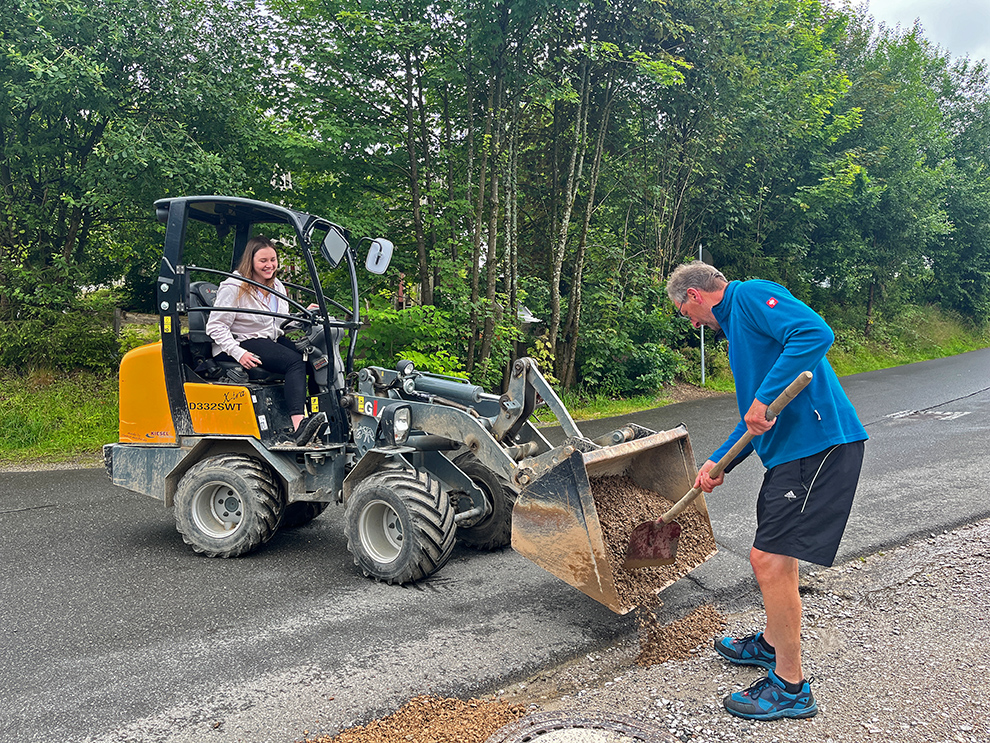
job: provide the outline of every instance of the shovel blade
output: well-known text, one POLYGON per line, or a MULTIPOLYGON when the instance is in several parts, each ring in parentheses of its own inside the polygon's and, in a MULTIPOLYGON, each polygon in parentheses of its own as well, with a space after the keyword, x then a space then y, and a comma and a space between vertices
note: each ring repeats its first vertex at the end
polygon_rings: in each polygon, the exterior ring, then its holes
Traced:
POLYGON ((659 520, 640 524, 631 532, 623 569, 634 569, 669 565, 675 563, 678 542, 682 527, 675 521, 668 523, 659 520))

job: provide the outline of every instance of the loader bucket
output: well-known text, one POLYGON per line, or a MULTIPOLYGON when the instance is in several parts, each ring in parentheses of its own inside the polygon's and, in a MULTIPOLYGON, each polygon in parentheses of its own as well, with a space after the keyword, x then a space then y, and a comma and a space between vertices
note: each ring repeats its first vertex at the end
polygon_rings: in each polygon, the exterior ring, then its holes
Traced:
POLYGON ((686 427, 681 427, 583 453, 572 444, 560 447, 532 461, 530 480, 518 497, 512 514, 512 547, 528 559, 618 614, 627 613, 713 556, 717 551, 704 497, 699 495, 680 520, 684 527, 677 559, 672 565, 629 571, 622 569, 631 530, 644 520, 657 519, 694 484, 697 471, 686 427))

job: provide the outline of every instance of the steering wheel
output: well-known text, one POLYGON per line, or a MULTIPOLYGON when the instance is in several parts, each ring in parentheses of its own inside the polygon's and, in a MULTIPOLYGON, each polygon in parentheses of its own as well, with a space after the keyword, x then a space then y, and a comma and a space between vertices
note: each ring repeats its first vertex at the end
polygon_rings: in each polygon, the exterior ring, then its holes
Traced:
POLYGON ((306 345, 314 345, 322 331, 322 325, 318 323, 314 320, 315 312, 308 309, 300 309, 300 316, 296 319, 289 320, 282 324, 282 328, 285 333, 297 330, 303 332, 306 345))

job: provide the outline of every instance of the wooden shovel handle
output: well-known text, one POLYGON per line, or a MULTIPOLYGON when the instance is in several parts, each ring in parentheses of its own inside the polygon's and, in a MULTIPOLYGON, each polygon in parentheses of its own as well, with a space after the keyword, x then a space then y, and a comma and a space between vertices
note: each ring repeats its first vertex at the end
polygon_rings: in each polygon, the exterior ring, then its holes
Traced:
MULTIPOLYGON (((795 398, 810 382, 814 375, 809 371, 804 371, 768 406, 766 413, 767 420, 773 420, 791 400, 795 398)), ((716 464, 709 472, 709 476, 714 479, 720 475, 728 464, 732 462, 749 443, 754 437, 748 430, 716 464)), ((703 492, 700 487, 693 487, 661 517, 661 521, 666 524, 675 518, 703 492)))

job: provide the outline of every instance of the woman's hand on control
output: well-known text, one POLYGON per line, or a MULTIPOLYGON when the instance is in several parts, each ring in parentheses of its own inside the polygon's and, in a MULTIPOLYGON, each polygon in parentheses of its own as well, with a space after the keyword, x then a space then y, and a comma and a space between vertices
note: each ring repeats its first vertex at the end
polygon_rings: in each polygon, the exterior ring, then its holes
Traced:
POLYGON ((239 361, 242 367, 248 370, 260 366, 261 362, 259 358, 250 352, 245 352, 242 356, 239 361))

